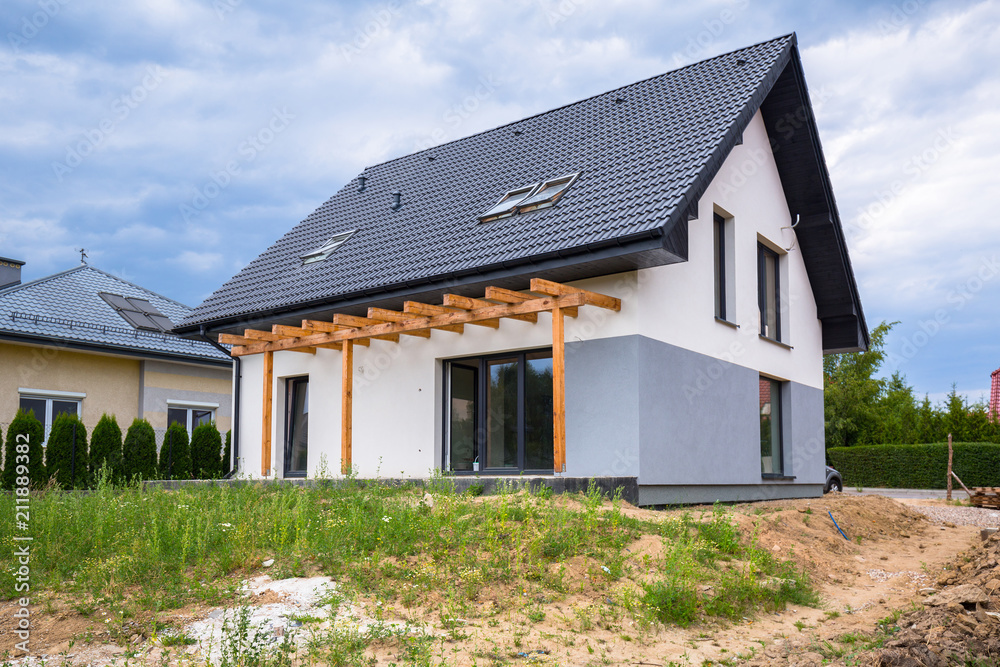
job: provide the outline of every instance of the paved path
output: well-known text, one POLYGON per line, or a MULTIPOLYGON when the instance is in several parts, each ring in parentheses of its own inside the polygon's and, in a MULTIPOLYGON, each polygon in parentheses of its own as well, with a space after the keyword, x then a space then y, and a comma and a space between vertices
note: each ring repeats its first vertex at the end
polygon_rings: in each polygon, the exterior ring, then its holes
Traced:
MULTIPOLYGON (((855 488, 849 488, 845 487, 844 493, 848 495, 880 495, 892 498, 927 499, 942 499, 946 498, 946 490, 941 489, 930 490, 863 488, 860 492, 855 488)), ((961 488, 953 489, 952 499, 966 500, 968 496, 961 488)))

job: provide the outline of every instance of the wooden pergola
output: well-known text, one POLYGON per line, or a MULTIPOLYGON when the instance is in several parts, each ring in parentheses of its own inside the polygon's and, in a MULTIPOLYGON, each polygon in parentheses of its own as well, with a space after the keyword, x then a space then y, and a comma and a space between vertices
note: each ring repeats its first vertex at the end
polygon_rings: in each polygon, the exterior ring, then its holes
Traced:
POLYGON ((347 474, 351 471, 352 438, 353 345, 369 346, 371 339, 398 342, 401 334, 429 338, 433 329, 461 334, 467 324, 499 329, 502 317, 535 323, 539 312, 550 312, 552 316, 553 372, 553 431, 554 469, 565 472, 565 367, 564 316, 576 317, 581 306, 593 306, 620 312, 621 301, 617 298, 537 278, 530 281, 530 293, 488 286, 482 299, 449 294, 444 295, 442 304, 435 305, 411 301, 404 302, 403 311, 369 308, 367 317, 334 314, 331 321, 304 319, 299 327, 274 324, 271 331, 246 329, 242 335, 220 334, 219 342, 233 345, 232 356, 264 354, 261 474, 266 476, 270 473, 273 364, 273 353, 285 350, 314 354, 318 348, 330 348, 342 351, 342 419, 341 423, 342 473, 347 474))

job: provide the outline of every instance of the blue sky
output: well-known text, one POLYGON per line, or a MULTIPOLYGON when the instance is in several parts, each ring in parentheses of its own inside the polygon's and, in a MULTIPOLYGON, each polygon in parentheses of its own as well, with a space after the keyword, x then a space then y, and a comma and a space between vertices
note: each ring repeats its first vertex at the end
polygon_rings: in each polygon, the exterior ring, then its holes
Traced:
POLYGON ((1000 1, 799 2, 771 0, 726 0, 674 6, 650 0, 409 1, 264 3, 251 0, 149 0, 95 5, 74 0, 4 0, 0 13, 0 255, 25 260, 25 281, 75 266, 84 246, 91 264, 194 306, 368 165, 537 113, 733 49, 795 31, 869 324, 899 320, 889 340, 887 371, 902 371, 918 393, 939 401, 954 383, 974 401, 987 393, 990 372, 1000 365, 1000 189, 996 185, 1000 164, 1000 1))

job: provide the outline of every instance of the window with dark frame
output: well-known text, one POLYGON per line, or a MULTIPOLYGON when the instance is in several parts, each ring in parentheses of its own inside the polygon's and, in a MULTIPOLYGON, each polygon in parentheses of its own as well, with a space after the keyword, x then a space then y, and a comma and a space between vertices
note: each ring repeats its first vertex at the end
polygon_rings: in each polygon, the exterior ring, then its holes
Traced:
POLYGON ((56 418, 61 414, 68 414, 81 416, 81 399, 61 397, 52 397, 37 395, 19 395, 19 409, 33 413, 35 417, 43 426, 44 439, 42 445, 46 444, 52 426, 56 418))
POLYGON ((284 457, 284 477, 304 477, 307 472, 308 442, 309 388, 308 377, 295 377, 286 380, 286 401, 284 457))
POLYGON ((554 470, 553 449, 552 395, 552 350, 541 350, 493 355, 448 361, 446 375, 448 379, 446 406, 447 449, 444 462, 447 469, 456 472, 490 471, 495 472, 533 471, 550 473, 554 470))
POLYGON ((726 257, 725 220, 722 216, 716 213, 713 218, 714 238, 715 284, 715 313, 716 317, 723 320, 727 320, 727 313, 726 302, 727 298, 726 289, 726 257))
POLYGON ((759 398, 760 420, 761 474, 767 476, 782 476, 784 472, 783 460, 782 421, 782 406, 781 395, 782 383, 760 375, 759 382, 759 398))
POLYGON ((214 409, 199 407, 168 407, 167 415, 168 417, 168 427, 174 423, 178 423, 183 426, 190 436, 195 428, 204 423, 212 423, 214 420, 214 409))
POLYGON ((758 295, 760 322, 760 335, 781 343, 780 290, 780 267, 778 254, 762 244, 758 244, 758 295))

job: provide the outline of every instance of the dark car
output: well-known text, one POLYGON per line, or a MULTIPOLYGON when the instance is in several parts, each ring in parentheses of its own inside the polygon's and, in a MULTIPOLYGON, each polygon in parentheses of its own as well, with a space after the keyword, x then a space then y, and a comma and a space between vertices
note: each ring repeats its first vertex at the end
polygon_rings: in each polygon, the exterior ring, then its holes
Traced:
POLYGON ((837 470, 829 466, 826 466, 826 480, 824 489, 824 493, 834 490, 841 492, 843 491, 843 483, 841 475, 837 470))

